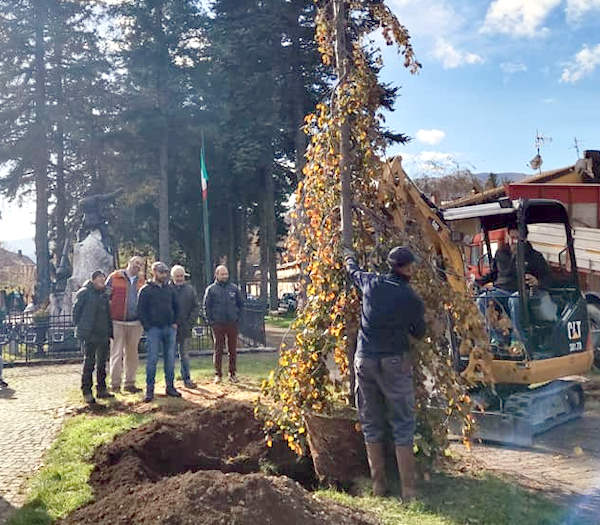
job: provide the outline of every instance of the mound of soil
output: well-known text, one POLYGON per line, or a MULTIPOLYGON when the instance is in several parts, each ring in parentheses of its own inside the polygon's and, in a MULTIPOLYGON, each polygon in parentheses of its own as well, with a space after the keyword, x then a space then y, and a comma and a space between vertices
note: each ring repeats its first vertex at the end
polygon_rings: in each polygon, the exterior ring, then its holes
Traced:
POLYGON ((98 449, 93 459, 95 467, 89 478, 97 500, 122 488, 131 488, 142 483, 158 481, 162 478, 188 472, 215 470, 245 474, 267 469, 271 472, 286 475, 310 488, 316 483, 311 458, 298 459, 283 442, 277 443, 271 448, 266 447, 261 423, 255 419, 252 406, 246 403, 224 400, 210 407, 189 410, 169 419, 156 420, 119 436, 113 442, 98 449))
POLYGON ((184 474, 162 480, 154 484, 143 484, 137 487, 123 487, 99 501, 77 510, 61 523, 66 524, 150 524, 162 523, 172 525, 196 524, 211 525, 253 525, 257 524, 276 525, 320 525, 326 523, 345 525, 371 525, 378 522, 364 513, 329 502, 324 502, 315 498, 297 483, 286 477, 275 477, 258 474, 243 475, 235 473, 225 474, 219 471, 204 471, 184 474))

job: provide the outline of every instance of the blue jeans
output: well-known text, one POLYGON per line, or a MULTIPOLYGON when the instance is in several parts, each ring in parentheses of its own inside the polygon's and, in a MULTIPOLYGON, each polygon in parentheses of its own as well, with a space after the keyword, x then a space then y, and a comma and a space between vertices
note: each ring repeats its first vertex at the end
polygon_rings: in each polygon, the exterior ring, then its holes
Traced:
POLYGON ((176 329, 171 326, 163 327, 152 327, 146 331, 147 343, 148 349, 146 367, 146 384, 148 393, 153 393, 156 373, 156 366, 158 361, 161 348, 163 349, 164 367, 164 371, 167 388, 174 386, 175 347, 176 339, 176 329))
MULTIPOLYGON (((513 327, 512 336, 514 340, 522 340, 522 333, 520 321, 521 310, 519 292, 512 292, 494 287, 484 291, 477 299, 477 306, 482 315, 486 318, 486 311, 489 301, 493 300, 494 302, 502 307, 503 312, 508 314, 510 318, 513 327)), ((510 340, 506 341, 507 337, 503 334, 498 332, 485 324, 492 338, 502 342, 510 343, 510 340)))
POLYGON ((188 353, 185 349, 185 339, 182 341, 177 341, 176 345, 177 353, 180 359, 181 375, 184 382, 187 382, 191 380, 190 375, 190 366, 188 353))

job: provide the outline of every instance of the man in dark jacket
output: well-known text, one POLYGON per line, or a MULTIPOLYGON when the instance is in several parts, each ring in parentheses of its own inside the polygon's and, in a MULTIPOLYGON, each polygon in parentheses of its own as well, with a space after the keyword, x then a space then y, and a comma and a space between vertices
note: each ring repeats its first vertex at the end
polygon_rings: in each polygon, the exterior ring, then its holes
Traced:
POLYGON ((413 442, 415 426, 415 401, 409 335, 421 339, 425 333, 424 306, 422 301, 409 285, 415 258, 407 247, 396 247, 387 255, 392 273, 381 275, 361 271, 352 250, 345 250, 346 268, 351 278, 362 294, 361 317, 357 348, 354 363, 356 383, 355 392, 359 418, 365 441, 375 496, 384 496, 387 490, 384 444, 386 427, 391 428, 402 489, 402 497, 407 500, 415 498, 413 442))
POLYGON ((149 403, 154 397, 154 390, 156 367, 161 347, 163 351, 166 394, 172 397, 181 397, 180 393, 174 388, 174 371, 178 308, 175 293, 168 284, 169 269, 163 262, 156 262, 151 266, 153 279, 140 290, 138 300, 137 315, 145 331, 148 348, 146 367, 146 395, 144 400, 149 403))
POLYGON ((95 400, 92 394, 92 373, 96 366, 97 387, 97 398, 111 398, 115 396, 108 392, 106 386, 106 364, 109 353, 109 344, 112 337, 112 322, 110 317, 108 296, 105 291, 105 285, 106 275, 98 269, 76 294, 73 310, 73 321, 76 327, 76 331, 84 350, 84 359, 81 386, 85 402, 89 404, 94 404, 95 400))
MULTIPOLYGON (((502 309, 509 313, 516 336, 521 333, 520 324, 520 301, 518 291, 518 276, 516 264, 518 239, 519 235, 516 224, 510 224, 508 228, 508 243, 501 246, 495 254, 492 269, 489 273, 476 282, 481 286, 493 282, 493 287, 483 292, 477 299, 478 307, 484 317, 491 301, 495 304, 500 305, 502 309)), ((525 245, 524 257, 525 267, 525 283, 534 290, 547 286, 549 278, 549 267, 542 254, 534 249, 528 241, 525 245)), ((491 329, 492 339, 500 342, 506 339, 501 333, 491 329)))
POLYGON ((206 318, 213 331, 215 341, 214 356, 215 375, 214 382, 220 384, 222 376, 222 356, 226 337, 229 356, 229 380, 234 383, 238 382, 236 374, 236 351, 238 332, 238 327, 242 306, 242 298, 239 288, 229 281, 228 269, 221 265, 215 269, 215 282, 206 288, 204 299, 204 306, 206 318))
POLYGON ((176 296, 178 307, 176 347, 179 355, 181 368, 181 375, 185 386, 189 388, 196 388, 197 385, 191 380, 190 373, 189 357, 185 347, 186 341, 190 336, 192 328, 196 322, 199 314, 200 306, 195 289, 189 284, 185 282, 185 270, 183 266, 176 265, 171 268, 171 286, 176 296))

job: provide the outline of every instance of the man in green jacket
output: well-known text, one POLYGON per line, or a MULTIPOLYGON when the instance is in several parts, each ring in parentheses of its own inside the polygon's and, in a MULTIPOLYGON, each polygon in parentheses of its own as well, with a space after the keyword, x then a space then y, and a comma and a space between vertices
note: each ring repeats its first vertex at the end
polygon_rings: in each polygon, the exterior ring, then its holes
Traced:
POLYGON ((109 300, 105 290, 106 275, 101 271, 97 269, 77 293, 73 308, 73 321, 76 327, 76 332, 84 351, 84 359, 81 386, 85 402, 89 404, 94 404, 95 400, 92 394, 92 374, 95 367, 96 369, 97 382, 96 386, 98 398, 111 398, 115 396, 108 392, 106 386, 106 364, 109 353, 109 344, 112 337, 112 323, 109 311, 109 300))

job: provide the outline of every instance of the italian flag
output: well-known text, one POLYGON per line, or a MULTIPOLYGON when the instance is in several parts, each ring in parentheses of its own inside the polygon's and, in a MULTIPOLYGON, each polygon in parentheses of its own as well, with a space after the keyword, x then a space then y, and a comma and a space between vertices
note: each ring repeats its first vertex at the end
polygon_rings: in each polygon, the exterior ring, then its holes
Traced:
POLYGON ((201 165, 201 182, 202 194, 203 202, 207 200, 208 179, 208 175, 206 167, 205 160, 204 148, 202 146, 201 153, 201 157, 200 161, 201 165))

